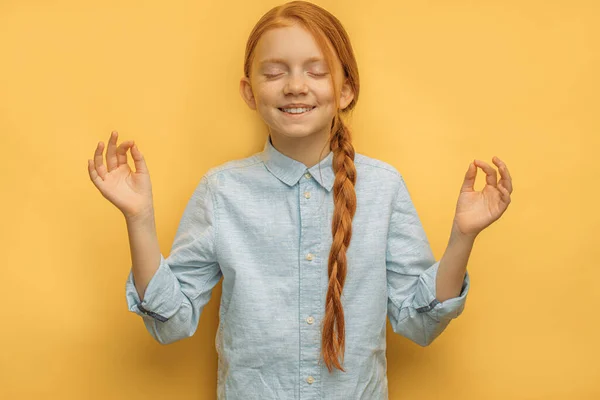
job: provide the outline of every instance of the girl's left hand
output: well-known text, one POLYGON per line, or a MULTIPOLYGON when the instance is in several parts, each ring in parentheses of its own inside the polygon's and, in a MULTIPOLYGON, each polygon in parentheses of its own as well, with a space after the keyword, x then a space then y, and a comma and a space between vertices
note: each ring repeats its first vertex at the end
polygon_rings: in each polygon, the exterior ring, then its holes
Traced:
POLYGON ((513 190, 512 179, 506 165, 498 157, 494 157, 493 161, 499 168, 501 179, 497 182, 497 172, 491 165, 479 160, 471 163, 466 173, 457 204, 455 217, 453 223, 453 233, 468 236, 475 237, 485 228, 498 219, 504 213, 511 201, 510 196, 513 190), (477 173, 477 167, 481 168, 486 174, 486 184, 480 193, 474 190, 474 185, 477 173))

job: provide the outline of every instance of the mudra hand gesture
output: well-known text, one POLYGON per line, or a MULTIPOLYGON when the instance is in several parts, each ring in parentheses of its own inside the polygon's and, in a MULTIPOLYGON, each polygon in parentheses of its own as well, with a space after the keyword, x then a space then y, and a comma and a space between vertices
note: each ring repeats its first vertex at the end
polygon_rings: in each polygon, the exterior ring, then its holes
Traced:
POLYGON ((497 157, 493 157, 493 162, 497 165, 500 172, 501 178, 498 182, 497 172, 492 166, 480 160, 476 160, 470 164, 465 176, 456 207, 456 212, 453 223, 453 233, 464 236, 475 237, 485 228, 498 219, 506 210, 511 201, 511 194, 513 190, 512 179, 505 163, 497 157), (486 185, 480 192, 473 190, 478 166, 486 173, 486 185))
POLYGON ((96 148, 92 159, 88 159, 88 171, 91 180, 101 194, 119 209, 128 220, 142 216, 153 215, 152 187, 147 165, 143 156, 135 144, 133 140, 126 141, 117 146, 118 132, 113 131, 109 139, 106 154, 106 166, 103 159, 104 142, 99 142, 96 148), (127 157, 127 150, 130 150, 135 166, 135 172, 129 167, 127 157))

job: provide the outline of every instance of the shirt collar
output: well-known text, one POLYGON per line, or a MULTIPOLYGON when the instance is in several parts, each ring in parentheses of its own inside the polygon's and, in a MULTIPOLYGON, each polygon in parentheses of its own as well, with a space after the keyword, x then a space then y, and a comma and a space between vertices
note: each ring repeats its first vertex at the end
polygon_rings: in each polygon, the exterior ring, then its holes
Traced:
POLYGON ((319 163, 309 168, 304 164, 287 156, 280 152, 272 145, 270 135, 268 135, 263 150, 260 154, 261 158, 270 172, 283 182, 290 186, 294 186, 302 177, 307 171, 313 176, 316 181, 328 191, 331 191, 335 178, 332 167, 333 152, 330 150, 327 156, 319 163))

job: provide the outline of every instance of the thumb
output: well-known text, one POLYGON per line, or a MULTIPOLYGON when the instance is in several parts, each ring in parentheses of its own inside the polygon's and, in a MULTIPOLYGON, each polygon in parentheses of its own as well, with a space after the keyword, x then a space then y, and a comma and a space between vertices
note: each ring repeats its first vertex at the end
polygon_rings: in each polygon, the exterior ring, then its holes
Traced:
POLYGON ((474 186, 476 178, 477 172, 477 166, 473 163, 475 162, 471 162, 468 168, 464 178, 463 184, 461 188, 461 192, 470 192, 474 191, 474 186))

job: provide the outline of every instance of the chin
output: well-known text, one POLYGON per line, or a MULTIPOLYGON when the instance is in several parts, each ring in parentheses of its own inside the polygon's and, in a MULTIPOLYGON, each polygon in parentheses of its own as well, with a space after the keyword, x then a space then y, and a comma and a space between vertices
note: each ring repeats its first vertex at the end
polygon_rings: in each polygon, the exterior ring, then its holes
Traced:
MULTIPOLYGON (((288 129, 282 128, 284 129, 270 129, 270 133, 272 136, 281 137, 288 139, 302 139, 319 136, 323 132, 322 130, 313 128, 309 129, 288 129)), ((301 127, 295 127, 298 128, 303 128, 301 127)))
POLYGON ((305 132, 297 130, 271 130, 271 134, 276 136, 289 138, 292 139, 298 139, 302 138, 309 137, 315 134, 317 132, 305 132))

